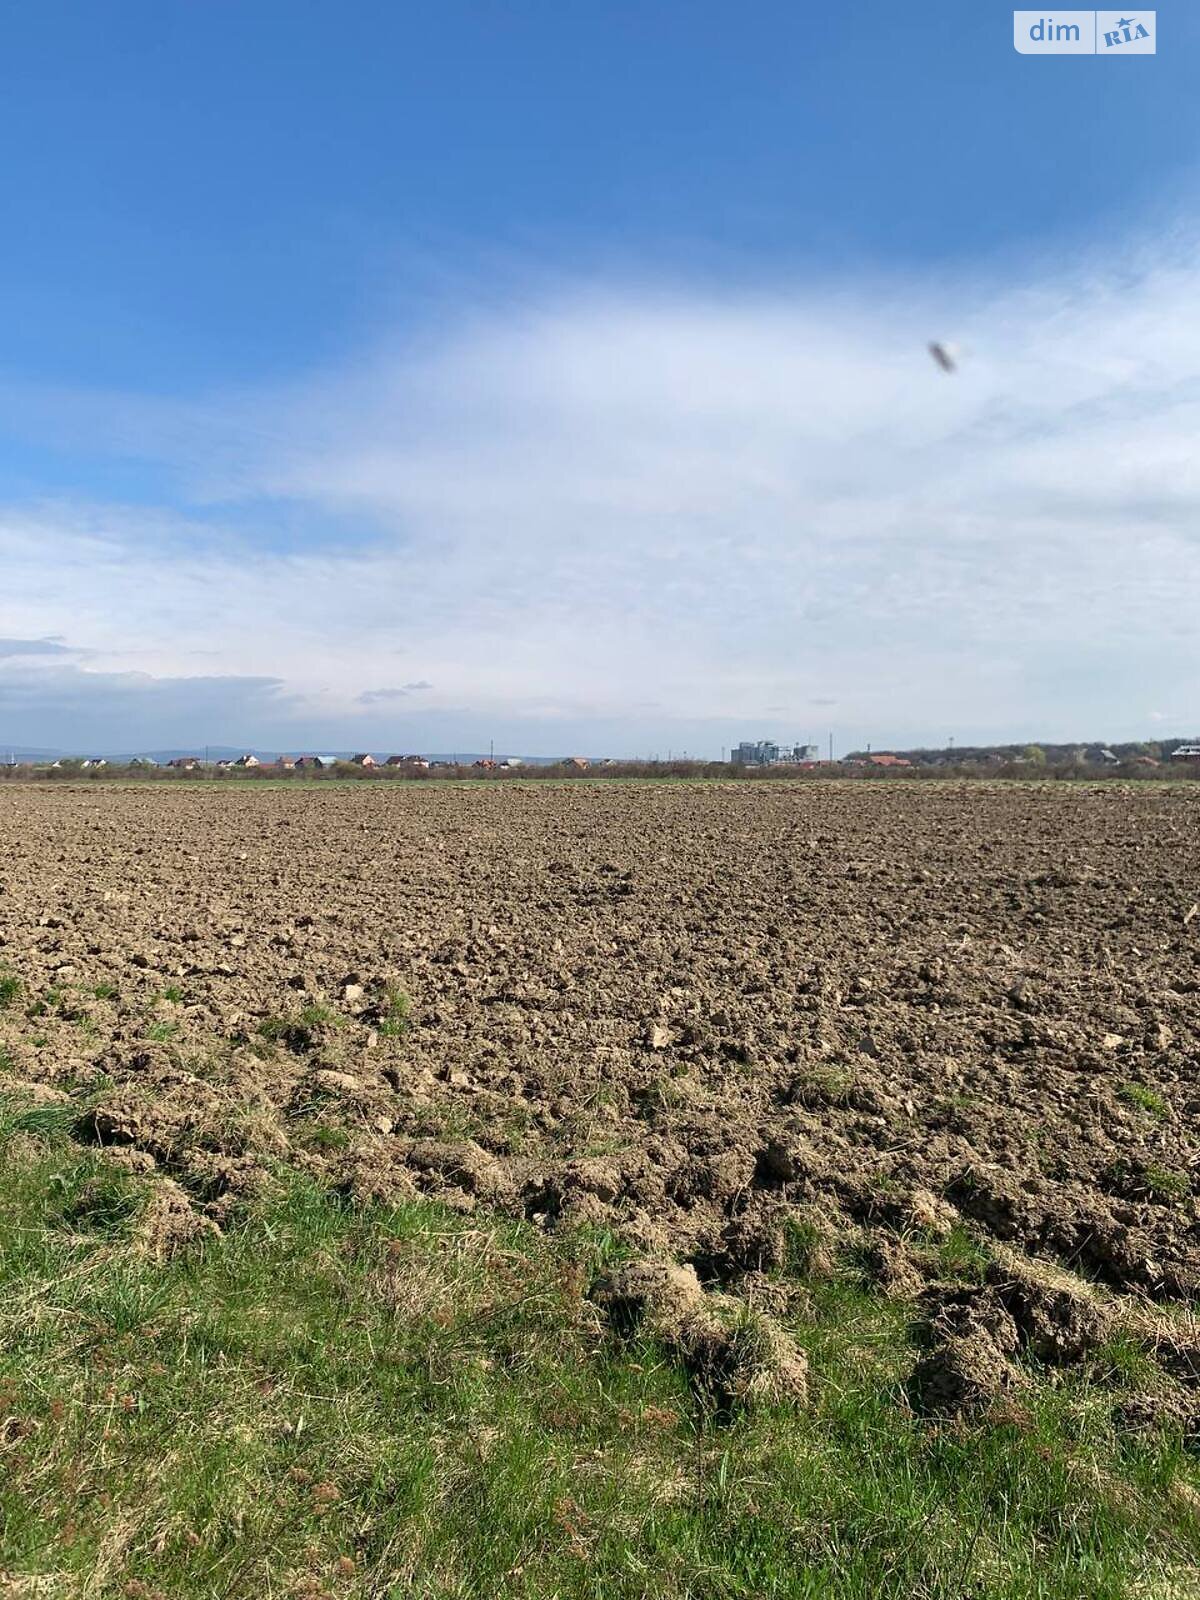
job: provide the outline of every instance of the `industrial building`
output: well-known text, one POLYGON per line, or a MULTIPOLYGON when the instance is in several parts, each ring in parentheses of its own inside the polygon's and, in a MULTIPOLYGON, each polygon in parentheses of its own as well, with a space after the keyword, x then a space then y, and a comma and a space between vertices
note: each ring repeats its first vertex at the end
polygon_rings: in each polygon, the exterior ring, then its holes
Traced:
POLYGON ((746 766, 757 765, 761 766, 814 761, 818 759, 818 747, 814 744, 796 744, 791 747, 782 747, 769 739, 756 742, 744 741, 732 750, 730 759, 732 764, 746 766))

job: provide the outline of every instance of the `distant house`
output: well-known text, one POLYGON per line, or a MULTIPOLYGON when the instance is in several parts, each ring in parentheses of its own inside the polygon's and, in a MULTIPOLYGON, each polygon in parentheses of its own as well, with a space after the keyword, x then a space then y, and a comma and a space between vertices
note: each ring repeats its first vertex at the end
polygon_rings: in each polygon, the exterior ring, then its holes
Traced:
POLYGON ((250 769, 255 768, 261 765, 259 759, 253 753, 247 753, 235 759, 232 766, 244 769, 250 769))
POLYGON ((352 760, 353 764, 366 768, 375 768, 378 764, 376 759, 371 753, 362 753, 353 755, 352 760))
POLYGON ((146 756, 135 756, 130 759, 128 765, 132 768, 155 768, 159 765, 152 757, 146 756))
POLYGON ((392 755, 386 758, 385 766, 393 768, 404 766, 420 769, 428 769, 430 763, 424 756, 414 754, 406 755, 392 755))
POLYGON ((521 767, 523 763, 521 758, 516 758, 510 757, 500 762, 500 766, 501 770, 509 770, 521 767))
POLYGON ((1200 761, 1200 744, 1191 743, 1178 746, 1171 752, 1170 760, 1175 761, 1200 761))
POLYGON ((284 770, 290 770, 294 768, 296 764, 296 760, 290 756, 286 755, 282 755, 276 758, 275 765, 284 770))
POLYGON ((294 761, 294 768, 304 770, 318 770, 324 767, 326 763, 319 755, 302 755, 294 761))
POLYGON ((566 759, 563 764, 571 769, 583 771, 588 769, 589 763, 587 759, 581 757, 575 756, 566 759))
POLYGON ((171 759, 167 763, 167 767, 171 769, 191 771, 198 769, 201 765, 200 758, 193 756, 185 756, 171 759))
POLYGON ((888 753, 872 754, 866 758, 867 764, 877 767, 887 768, 910 767, 912 763, 907 759, 888 753))
POLYGON ((496 767, 496 762, 488 758, 482 758, 477 760, 472 764, 475 769, 494 770, 496 767))
POLYGON ((106 758, 97 757, 95 758, 85 758, 81 763, 81 767, 85 769, 93 769, 105 767, 108 764, 106 758))

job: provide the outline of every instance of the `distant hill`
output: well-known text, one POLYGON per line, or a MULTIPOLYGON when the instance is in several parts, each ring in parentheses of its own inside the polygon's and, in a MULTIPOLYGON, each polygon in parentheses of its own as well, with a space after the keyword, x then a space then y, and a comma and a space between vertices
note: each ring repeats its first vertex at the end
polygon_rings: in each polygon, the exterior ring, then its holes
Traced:
POLYGON ((1037 741, 1019 744, 967 745, 939 748, 904 748, 876 746, 869 750, 850 751, 844 760, 864 760, 869 754, 880 755, 885 753, 905 758, 915 766, 953 766, 1030 761, 1048 766, 1107 765, 1124 763, 1143 757, 1161 761, 1169 759, 1172 751, 1182 744, 1196 742, 1195 738, 1171 738, 1158 740, 1116 742, 1096 741, 1062 743, 1037 741))

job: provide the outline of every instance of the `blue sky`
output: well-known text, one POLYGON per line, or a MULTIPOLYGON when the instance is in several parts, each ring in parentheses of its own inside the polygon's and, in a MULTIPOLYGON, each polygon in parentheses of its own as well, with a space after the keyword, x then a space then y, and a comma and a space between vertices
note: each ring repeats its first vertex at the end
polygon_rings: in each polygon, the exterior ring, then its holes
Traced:
POLYGON ((390 747, 716 751, 740 737, 837 735, 846 744, 1193 731, 1198 721, 1196 653, 1182 620, 1200 599, 1197 148, 1195 7, 1158 8, 1159 54, 1130 61, 1017 56, 1010 10, 989 0, 829 7, 695 3, 159 4, 39 5, 9 16, 0 64, 5 207, 0 378, 0 741, 61 746, 232 743, 390 747), (923 350, 934 336, 966 347, 960 373, 945 379, 923 350))

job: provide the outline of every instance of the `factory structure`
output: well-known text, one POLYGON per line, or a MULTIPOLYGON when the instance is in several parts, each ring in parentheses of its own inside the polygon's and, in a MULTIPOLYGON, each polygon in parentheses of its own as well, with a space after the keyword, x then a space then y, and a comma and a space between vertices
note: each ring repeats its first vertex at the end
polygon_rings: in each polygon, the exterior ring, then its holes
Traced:
POLYGON ((754 766, 789 765, 818 761, 820 748, 815 744, 796 744, 790 747, 782 746, 770 740, 763 740, 758 742, 744 741, 732 750, 730 760, 733 765, 754 766))

